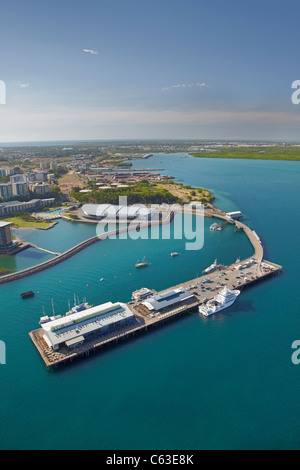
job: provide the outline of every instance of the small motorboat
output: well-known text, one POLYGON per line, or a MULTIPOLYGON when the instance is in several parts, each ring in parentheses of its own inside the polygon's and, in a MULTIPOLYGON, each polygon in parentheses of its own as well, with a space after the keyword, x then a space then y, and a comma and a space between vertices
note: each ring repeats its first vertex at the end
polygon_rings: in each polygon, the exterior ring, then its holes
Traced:
POLYGON ((21 293, 20 296, 22 298, 26 298, 34 296, 34 292, 32 291, 26 291, 28 292, 21 293))

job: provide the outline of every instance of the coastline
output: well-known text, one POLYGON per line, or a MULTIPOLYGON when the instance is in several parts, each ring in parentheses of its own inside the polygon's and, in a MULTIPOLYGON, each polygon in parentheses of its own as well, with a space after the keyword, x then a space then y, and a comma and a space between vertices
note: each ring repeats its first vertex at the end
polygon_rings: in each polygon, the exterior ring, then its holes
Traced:
MULTIPOLYGON (((97 235, 81 242, 62 253, 56 253, 54 258, 37 265, 0 277, 0 284, 8 283, 37 273, 54 266, 73 256, 80 251, 94 243, 131 230, 136 230, 136 225, 121 227, 109 232, 105 232, 99 236, 97 235)), ((248 238, 254 249, 254 254, 257 258, 258 262, 261 262, 263 258, 263 248, 257 234, 251 230, 248 226, 238 221, 238 224, 241 227, 248 238)), ((137 224, 141 229, 156 225, 163 225, 171 223, 174 217, 174 211, 171 211, 167 216, 165 220, 153 221, 155 222, 150 221, 143 223, 137 224)), ((236 226, 237 222, 235 220, 226 218, 223 214, 207 211, 202 215, 205 217, 222 219, 236 226)), ((91 222, 97 224, 99 221, 91 222)), ((193 215, 193 210, 190 211, 193 215)))

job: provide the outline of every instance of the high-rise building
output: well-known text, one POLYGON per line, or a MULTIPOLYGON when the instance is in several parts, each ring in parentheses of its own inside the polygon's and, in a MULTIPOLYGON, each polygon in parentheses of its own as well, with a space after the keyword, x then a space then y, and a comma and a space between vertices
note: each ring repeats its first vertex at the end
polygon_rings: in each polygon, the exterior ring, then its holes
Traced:
POLYGON ((19 174, 14 175, 10 176, 10 181, 13 185, 13 183, 18 183, 27 182, 27 175, 19 174))
POLYGON ((12 191, 13 195, 18 196, 25 196, 29 194, 28 185, 28 183, 26 182, 16 182, 12 183, 12 191))
POLYGON ((2 250, 2 252, 6 250, 8 246, 12 244, 12 238, 11 231, 10 226, 11 228, 12 223, 8 222, 0 221, 0 253, 2 250))
POLYGON ((39 182, 41 183, 37 183, 30 185, 30 190, 35 194, 41 196, 43 196, 51 192, 51 185, 47 183, 43 182, 39 182))
POLYGON ((0 183, 0 197, 6 199, 12 197, 13 193, 12 192, 12 184, 10 183, 0 183))
POLYGON ((40 168, 43 170, 47 170, 48 166, 48 162, 46 160, 42 160, 40 163, 40 168))
POLYGON ((5 177, 9 176, 13 174, 13 170, 10 168, 0 168, 0 177, 5 177))
POLYGON ((44 181, 48 180, 47 179, 47 174, 49 173, 42 171, 40 171, 35 173, 35 180, 44 181))

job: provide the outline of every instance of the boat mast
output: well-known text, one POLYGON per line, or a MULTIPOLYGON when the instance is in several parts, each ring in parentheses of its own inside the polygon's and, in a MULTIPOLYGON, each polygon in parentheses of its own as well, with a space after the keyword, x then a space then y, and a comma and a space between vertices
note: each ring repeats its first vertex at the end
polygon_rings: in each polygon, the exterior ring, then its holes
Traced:
POLYGON ((53 314, 54 317, 55 315, 54 304, 53 299, 51 299, 52 308, 53 314))

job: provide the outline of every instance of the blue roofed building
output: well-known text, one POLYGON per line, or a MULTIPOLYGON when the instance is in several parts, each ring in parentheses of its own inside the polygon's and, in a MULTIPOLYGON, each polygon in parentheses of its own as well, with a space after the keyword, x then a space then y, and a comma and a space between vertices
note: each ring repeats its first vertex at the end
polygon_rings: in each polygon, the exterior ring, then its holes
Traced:
POLYGON ((189 304, 195 302, 196 297, 186 289, 182 287, 176 289, 170 290, 163 293, 153 295, 142 302, 142 305, 151 313, 163 312, 189 304))
POLYGON ((55 350, 62 348, 73 348, 82 345, 86 341, 102 335, 104 335, 133 324, 138 321, 136 317, 126 304, 109 302, 75 313, 52 320, 42 324, 43 333, 43 337, 47 344, 55 350))

